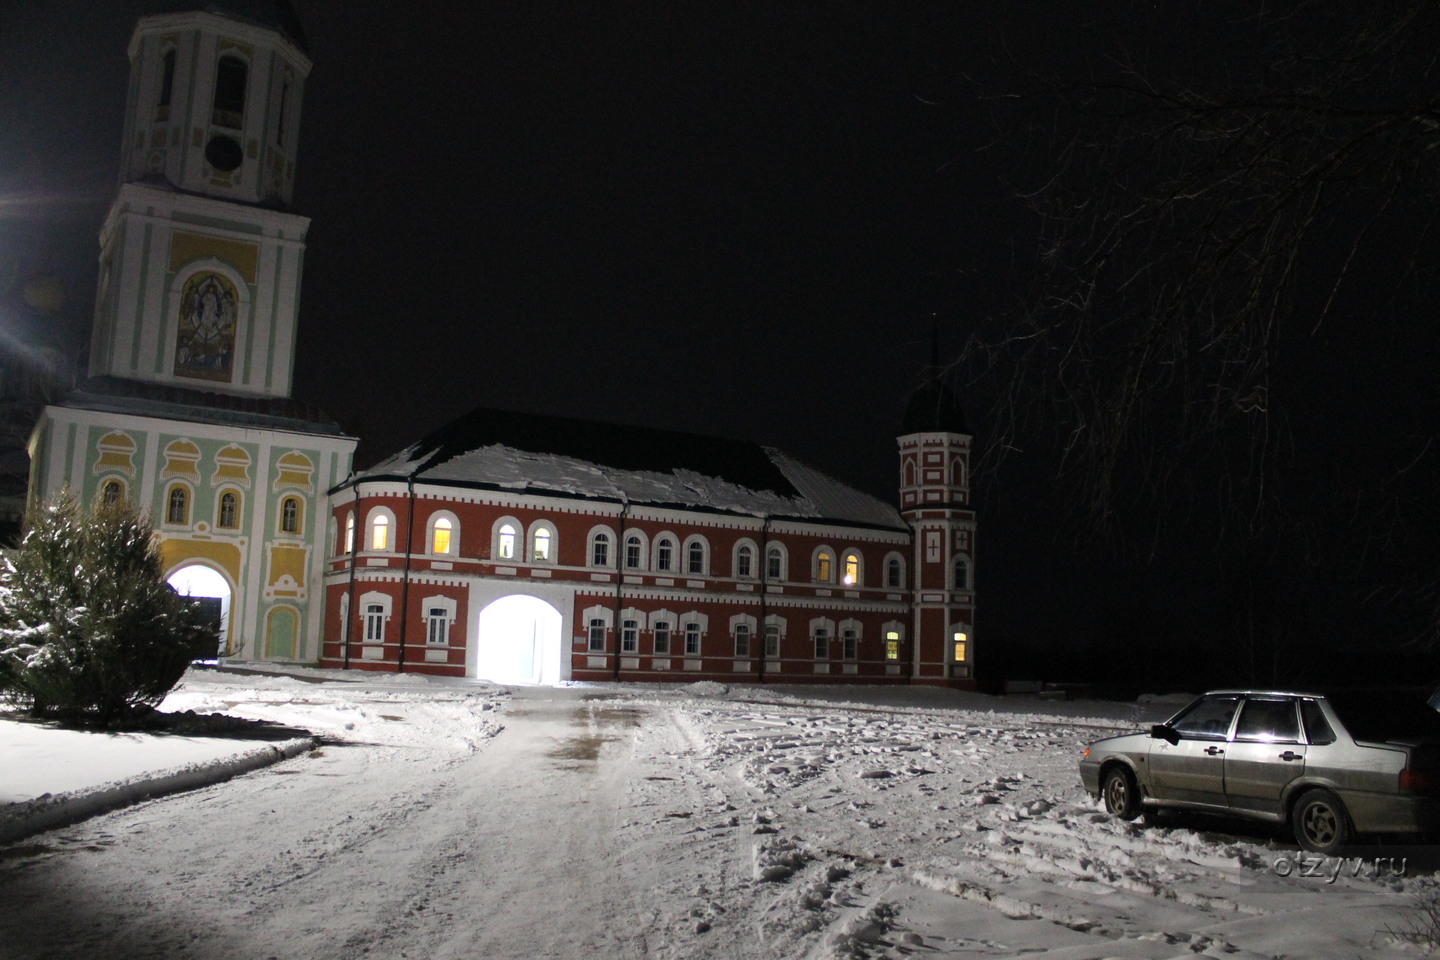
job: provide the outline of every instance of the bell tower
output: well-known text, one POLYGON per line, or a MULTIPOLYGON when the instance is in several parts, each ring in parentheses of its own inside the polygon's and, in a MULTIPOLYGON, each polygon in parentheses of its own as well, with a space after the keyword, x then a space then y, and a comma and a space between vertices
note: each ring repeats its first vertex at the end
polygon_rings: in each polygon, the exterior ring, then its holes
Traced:
POLYGON ((974 615, 975 512, 969 506, 971 437, 958 398, 935 371, 930 380, 912 395, 907 405, 899 438, 901 512, 913 530, 913 647, 912 682, 973 687, 975 658, 974 615))
POLYGON ((119 191, 101 232, 101 267, 89 375, 164 383, 213 391, 280 397, 290 396, 302 257, 309 219, 287 212, 293 189, 303 87, 311 67, 298 23, 285 0, 232 0, 207 4, 205 9, 143 18, 132 35, 119 191))
POLYGON ((118 190, 100 232, 100 267, 88 378, 42 411, 30 440, 32 502, 67 491, 83 503, 126 502, 152 519, 167 582, 206 605, 218 623, 221 656, 272 661, 313 661, 320 650, 326 492, 350 474, 355 441, 323 413, 291 397, 303 257, 309 220, 290 211, 303 86, 312 65, 288 0, 196 0, 197 9, 142 18, 132 34, 118 190))

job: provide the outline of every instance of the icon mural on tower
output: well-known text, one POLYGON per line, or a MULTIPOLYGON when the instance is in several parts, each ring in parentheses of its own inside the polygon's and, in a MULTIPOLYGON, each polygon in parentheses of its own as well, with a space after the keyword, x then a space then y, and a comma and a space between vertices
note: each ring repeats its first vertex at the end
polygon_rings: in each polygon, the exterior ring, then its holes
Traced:
POLYGON ((226 277, 213 273, 199 273, 186 282, 182 292, 174 371, 177 376, 225 382, 230 382, 234 350, 238 299, 235 288, 226 277))

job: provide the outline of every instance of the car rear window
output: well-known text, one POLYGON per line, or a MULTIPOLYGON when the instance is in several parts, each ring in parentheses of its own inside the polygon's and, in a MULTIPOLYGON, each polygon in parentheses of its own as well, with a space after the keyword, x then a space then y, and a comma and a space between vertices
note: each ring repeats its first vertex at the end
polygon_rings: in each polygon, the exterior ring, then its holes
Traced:
POLYGON ((1415 740, 1440 741, 1440 714, 1418 697, 1408 692, 1378 691, 1356 691, 1332 694, 1327 697, 1341 722, 1354 739, 1383 742, 1395 740, 1406 741, 1415 740))

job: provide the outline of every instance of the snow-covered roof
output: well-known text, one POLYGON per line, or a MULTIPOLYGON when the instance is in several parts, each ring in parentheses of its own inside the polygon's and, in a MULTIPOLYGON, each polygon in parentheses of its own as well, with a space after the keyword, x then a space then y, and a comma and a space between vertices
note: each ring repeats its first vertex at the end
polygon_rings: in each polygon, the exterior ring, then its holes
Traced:
POLYGON ((466 486, 776 518, 798 519, 899 530, 908 529, 895 507, 829 477, 777 449, 752 443, 678 432, 480 408, 448 424, 358 475, 352 480, 400 479, 439 485, 466 486))

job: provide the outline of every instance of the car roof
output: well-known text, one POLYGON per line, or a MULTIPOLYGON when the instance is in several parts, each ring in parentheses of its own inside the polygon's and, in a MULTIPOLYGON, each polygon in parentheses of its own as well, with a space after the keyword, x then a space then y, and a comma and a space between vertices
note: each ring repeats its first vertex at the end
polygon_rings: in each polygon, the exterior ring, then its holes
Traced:
POLYGON ((1311 691, 1238 688, 1236 689, 1219 689, 1205 692, 1204 696, 1228 695, 1298 697, 1325 698, 1325 694, 1311 691))

